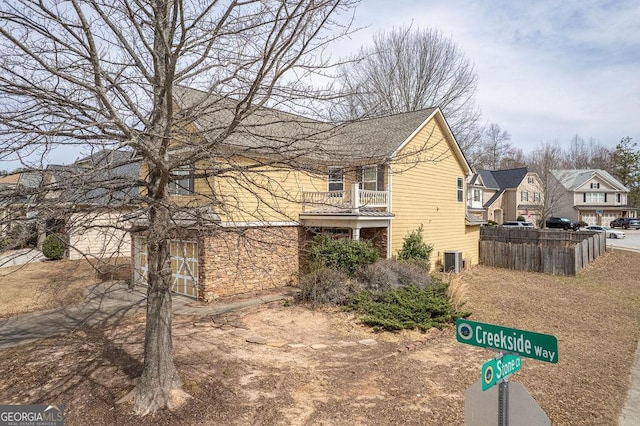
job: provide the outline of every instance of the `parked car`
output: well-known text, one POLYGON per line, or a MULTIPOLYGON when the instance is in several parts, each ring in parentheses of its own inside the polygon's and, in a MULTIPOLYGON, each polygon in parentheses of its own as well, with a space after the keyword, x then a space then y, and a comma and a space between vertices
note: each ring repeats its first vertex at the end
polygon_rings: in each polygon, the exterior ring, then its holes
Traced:
POLYGON ((570 219, 562 217, 549 217, 546 222, 546 228, 557 228, 567 230, 571 229, 575 231, 579 228, 578 222, 572 221, 570 219))
POLYGON ((584 229, 591 231, 601 232, 605 232, 607 238, 625 238, 625 234, 623 231, 619 231, 606 226, 598 226, 592 225, 594 226, 588 226, 584 229))
POLYGON ((513 228, 535 228, 534 224, 530 222, 520 221, 506 221, 500 226, 504 227, 513 228))
POLYGON ((621 228, 627 229, 631 228, 640 229, 640 219, 636 218, 620 217, 610 222, 609 226, 612 228, 620 227, 621 228))

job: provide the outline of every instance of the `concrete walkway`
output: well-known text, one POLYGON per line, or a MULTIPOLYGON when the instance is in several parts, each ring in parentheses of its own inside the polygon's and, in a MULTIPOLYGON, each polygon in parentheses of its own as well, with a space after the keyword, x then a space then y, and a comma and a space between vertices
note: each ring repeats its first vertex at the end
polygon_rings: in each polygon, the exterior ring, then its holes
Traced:
MULTIPOLYGON (((18 315, 6 318, 0 318, 0 349, 21 345, 35 340, 67 333, 89 326, 104 324, 114 324, 126 317, 138 313, 144 313, 146 305, 146 288, 137 288, 130 291, 123 281, 109 281, 86 290, 86 298, 85 302, 51 310, 18 315)), ((203 316, 216 315, 241 309, 246 307, 258 305, 284 299, 287 295, 283 293, 256 297, 224 305, 218 304, 198 306, 189 306, 195 301, 181 296, 173 296, 172 301, 173 312, 177 315, 186 315, 203 316)))

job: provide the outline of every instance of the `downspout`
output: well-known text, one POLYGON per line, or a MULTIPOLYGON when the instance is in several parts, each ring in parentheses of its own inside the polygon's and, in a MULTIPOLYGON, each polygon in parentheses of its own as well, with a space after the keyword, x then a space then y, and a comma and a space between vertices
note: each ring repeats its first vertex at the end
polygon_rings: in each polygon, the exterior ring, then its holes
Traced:
MULTIPOLYGON (((390 161, 387 166, 387 172, 388 176, 387 178, 388 182, 387 189, 388 194, 387 197, 387 212, 392 213, 392 167, 390 161)), ((392 256, 392 220, 389 220, 388 230, 387 235, 387 257, 389 260, 392 256)))

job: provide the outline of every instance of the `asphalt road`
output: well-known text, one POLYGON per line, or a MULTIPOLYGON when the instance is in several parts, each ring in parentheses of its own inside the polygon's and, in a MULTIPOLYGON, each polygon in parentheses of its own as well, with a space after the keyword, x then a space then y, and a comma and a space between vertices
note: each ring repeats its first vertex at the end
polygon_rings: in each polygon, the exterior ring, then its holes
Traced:
POLYGON ((621 248, 635 250, 640 251, 640 230, 631 229, 623 230, 621 231, 625 232, 626 236, 624 239, 617 239, 607 238, 607 247, 616 248, 621 248))

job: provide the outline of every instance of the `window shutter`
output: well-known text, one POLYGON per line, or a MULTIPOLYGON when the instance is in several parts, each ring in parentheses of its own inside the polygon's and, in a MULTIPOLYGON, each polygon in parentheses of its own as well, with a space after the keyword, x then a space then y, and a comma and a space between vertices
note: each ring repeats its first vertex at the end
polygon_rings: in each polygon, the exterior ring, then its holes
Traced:
POLYGON ((607 200, 607 193, 604 193, 604 201, 606 204, 607 200))
POLYGON ((384 173, 385 169, 384 165, 378 165, 377 168, 377 191, 381 191, 385 190, 384 185, 384 173))
POLYGON ((586 199, 586 193, 583 193, 583 202, 587 203, 586 202, 587 200, 586 199))
MULTIPOLYGON (((361 166, 357 166, 356 169, 356 181, 361 184, 363 181, 363 169, 361 166)), ((359 186, 362 188, 362 185, 359 186)))

